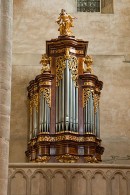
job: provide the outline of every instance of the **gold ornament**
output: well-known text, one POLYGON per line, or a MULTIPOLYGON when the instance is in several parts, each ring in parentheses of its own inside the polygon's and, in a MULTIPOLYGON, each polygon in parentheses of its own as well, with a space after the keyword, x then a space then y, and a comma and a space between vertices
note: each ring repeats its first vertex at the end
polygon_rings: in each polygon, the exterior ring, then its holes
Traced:
POLYGON ((50 57, 47 56, 47 54, 43 54, 42 57, 42 58, 40 62, 40 64, 44 65, 43 66, 41 70, 42 75, 44 72, 49 72, 50 70, 50 61, 51 61, 50 57))
POLYGON ((73 19, 75 19, 75 17, 73 17, 70 15, 66 13, 64 9, 62 9, 60 15, 57 20, 56 22, 58 23, 59 27, 58 31, 60 31, 60 35, 63 36, 68 35, 66 36, 71 36, 72 34, 72 30, 71 32, 70 28, 73 27, 73 19))
POLYGON ((100 95, 99 94, 95 94, 93 95, 94 101, 94 111, 96 114, 99 104, 100 95))
POLYGON ((84 64, 86 64, 86 68, 84 65, 84 72, 87 73, 92 73, 92 69, 91 64, 92 66, 93 61, 91 56, 87 55, 84 60, 84 64))
POLYGON ((88 88, 84 88, 83 91, 83 107, 85 107, 87 103, 89 98, 90 98, 91 91, 92 90, 88 88))
POLYGON ((50 108, 51 106, 51 88, 41 88, 40 91, 40 96, 43 91, 43 95, 46 100, 47 103, 50 108))
POLYGON ((62 80, 63 76, 64 69, 66 68, 66 62, 65 57, 61 56, 57 58, 56 61, 56 86, 59 86, 59 81, 62 80))
POLYGON ((78 65, 77 58, 74 56, 70 56, 69 60, 68 61, 68 66, 71 71, 72 76, 72 80, 74 81, 75 86, 77 86, 78 72, 78 65))
POLYGON ((35 93, 33 96, 33 106, 36 107, 36 111, 38 112, 38 93, 35 93))

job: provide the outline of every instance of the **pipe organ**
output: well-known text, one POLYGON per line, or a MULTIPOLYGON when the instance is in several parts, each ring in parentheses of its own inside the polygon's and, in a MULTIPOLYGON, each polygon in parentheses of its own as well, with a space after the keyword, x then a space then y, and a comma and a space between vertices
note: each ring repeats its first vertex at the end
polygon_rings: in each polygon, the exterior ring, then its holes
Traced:
POLYGON ((71 28, 73 25, 73 17, 66 13, 65 10, 62 9, 57 21, 59 27, 60 35, 57 39, 53 39, 49 41, 46 41, 46 54, 42 55, 42 58, 40 62, 42 65, 41 74, 37 75, 34 80, 30 81, 28 88, 28 95, 30 112, 29 122, 30 126, 29 131, 29 139, 26 154, 29 161, 36 162, 79 162, 100 162, 104 149, 101 145, 100 132, 100 110, 99 105, 100 95, 103 84, 93 72, 91 67, 93 62, 91 57, 85 54, 87 53, 88 42, 76 38, 72 35, 71 28))

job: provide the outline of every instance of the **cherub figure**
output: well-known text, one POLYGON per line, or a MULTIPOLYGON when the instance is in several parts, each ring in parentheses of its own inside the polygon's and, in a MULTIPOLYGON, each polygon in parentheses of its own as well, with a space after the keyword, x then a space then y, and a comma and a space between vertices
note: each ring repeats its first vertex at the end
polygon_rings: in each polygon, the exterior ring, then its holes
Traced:
POLYGON ((91 56, 87 55, 84 60, 84 64, 86 64, 86 66, 84 66, 84 72, 87 73, 92 73, 93 72, 92 69, 91 64, 92 66, 93 61, 91 56))
POLYGON ((72 30, 71 32, 70 27, 73 27, 73 19, 75 19, 75 17, 73 17, 70 15, 66 13, 64 9, 62 9, 60 15, 57 20, 56 22, 58 23, 59 27, 58 31, 60 31, 60 35, 63 36, 68 35, 66 36, 71 36, 72 34, 72 30))
POLYGON ((46 55, 48 54, 44 54, 43 53, 42 58, 40 62, 40 64, 42 64, 41 74, 42 73, 51 71, 50 70, 50 58, 46 55))

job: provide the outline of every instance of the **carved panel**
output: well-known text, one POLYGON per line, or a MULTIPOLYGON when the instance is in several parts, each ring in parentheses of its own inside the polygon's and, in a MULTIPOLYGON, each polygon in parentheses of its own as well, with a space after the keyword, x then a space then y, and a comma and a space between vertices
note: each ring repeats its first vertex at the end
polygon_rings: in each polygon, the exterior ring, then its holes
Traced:
POLYGON ((106 195, 107 194, 106 190, 107 188, 106 184, 106 180, 102 173, 100 172, 95 172, 94 177, 93 175, 91 185, 92 195, 106 195))
POLYGON ((15 175, 11 178, 10 189, 10 193, 8 194, 13 195, 28 195, 27 192, 27 179, 25 175, 22 171, 19 171, 15 173, 15 175))
POLYGON ((40 172, 36 172, 36 175, 35 173, 31 179, 31 195, 47 195, 47 181, 46 177, 41 173, 43 172, 38 171, 40 172))
POLYGON ((84 175, 82 175, 84 174, 80 172, 76 172, 72 178, 71 183, 72 181, 71 186, 71 193, 69 194, 73 195, 77 195, 75 194, 80 195, 86 195, 87 194, 86 179, 84 175))
POLYGON ((121 174, 123 173, 119 172, 117 173, 113 176, 113 177, 111 181, 112 191, 112 193, 110 194, 115 195, 127 195, 127 183, 126 178, 121 174))
POLYGON ((51 193, 51 195, 67 195, 67 179, 64 174, 63 172, 58 172, 60 171, 56 172, 52 178, 51 193))

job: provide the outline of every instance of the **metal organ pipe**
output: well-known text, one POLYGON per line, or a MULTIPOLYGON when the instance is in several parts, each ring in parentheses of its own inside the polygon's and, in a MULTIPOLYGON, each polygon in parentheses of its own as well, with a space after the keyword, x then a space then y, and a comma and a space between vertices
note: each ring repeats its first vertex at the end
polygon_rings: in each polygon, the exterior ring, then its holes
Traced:
POLYGON ((68 64, 68 60, 66 60, 66 64, 65 75, 65 130, 68 130, 69 128, 69 71, 68 64))
POLYGON ((75 131, 78 132, 78 87, 75 87, 76 99, 76 105, 74 106, 76 106, 75 110, 76 116, 76 127, 75 131))
POLYGON ((72 81, 71 70, 69 70, 69 76, 70 80, 69 91, 70 96, 69 99, 69 112, 70 116, 69 114, 70 118, 70 131, 72 131, 73 119, 72 110, 73 112, 73 103, 72 90, 72 81))
POLYGON ((64 74, 63 72, 63 77, 61 81, 61 130, 64 131, 64 74))
POLYGON ((61 108, 62 102, 61 104, 62 100, 62 84, 60 79, 58 90, 59 88, 59 110, 58 108, 59 115, 59 119, 58 121, 59 131, 63 130, 61 128, 62 114, 61 115, 62 111, 61 108))

